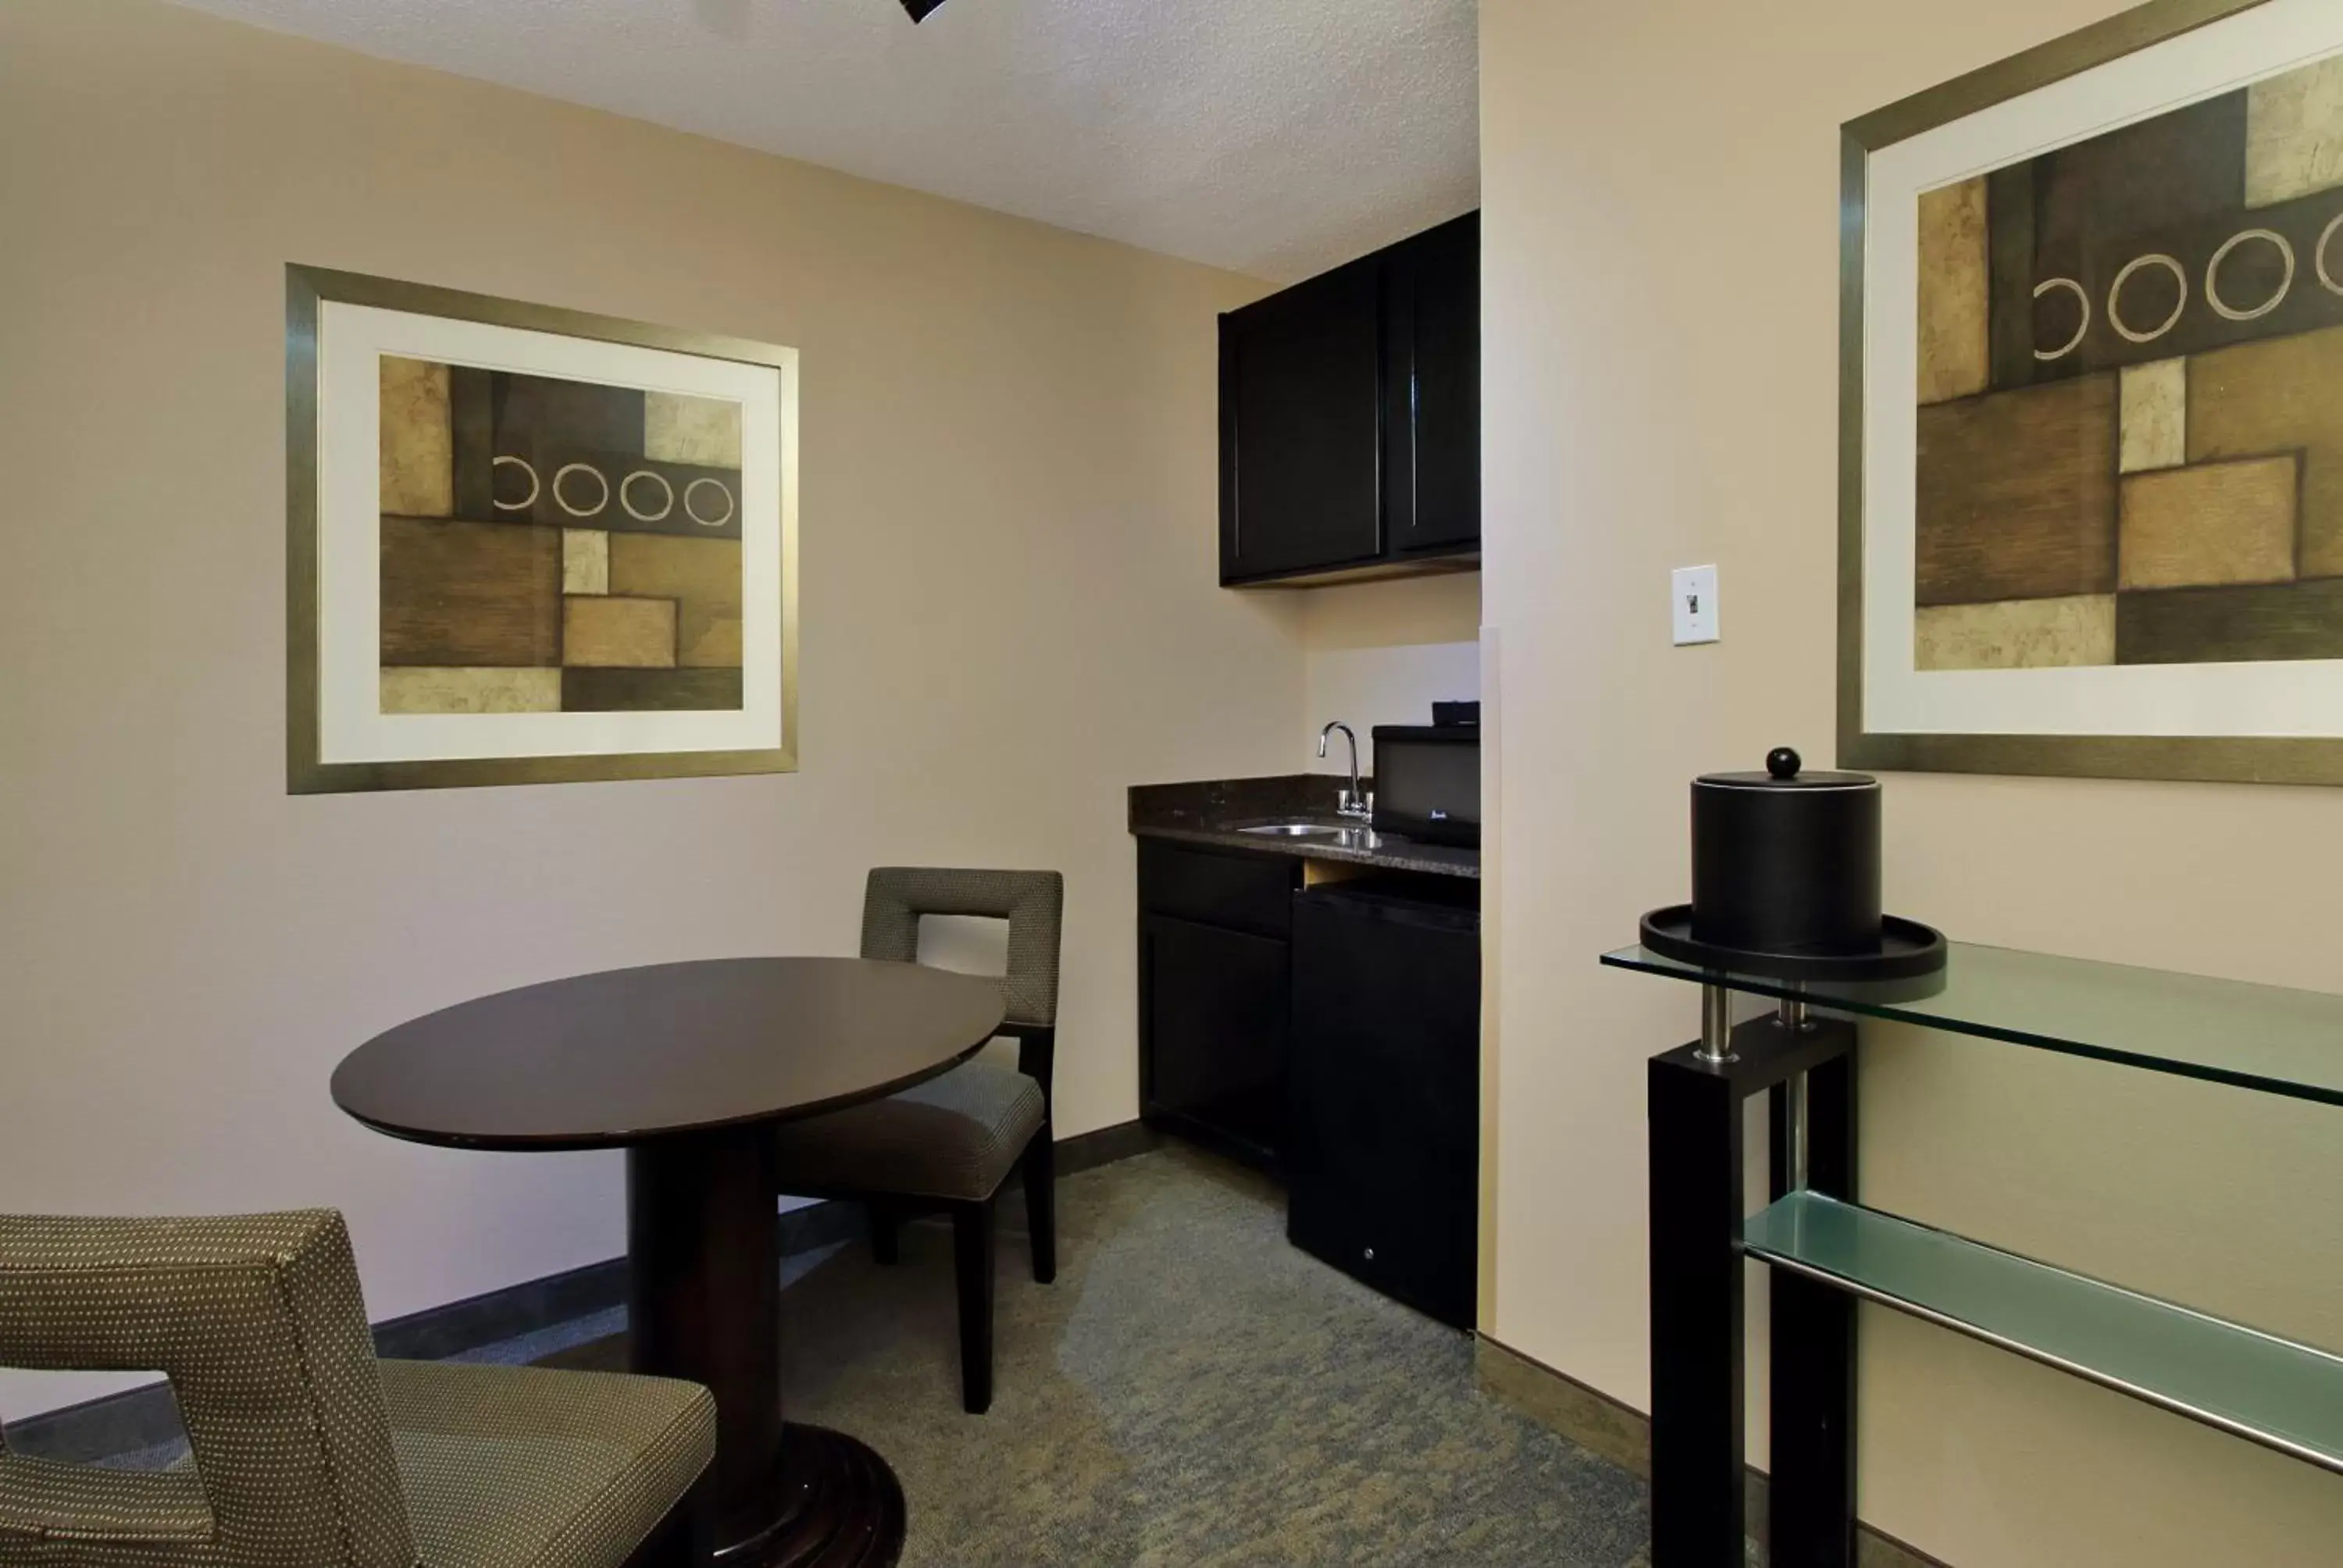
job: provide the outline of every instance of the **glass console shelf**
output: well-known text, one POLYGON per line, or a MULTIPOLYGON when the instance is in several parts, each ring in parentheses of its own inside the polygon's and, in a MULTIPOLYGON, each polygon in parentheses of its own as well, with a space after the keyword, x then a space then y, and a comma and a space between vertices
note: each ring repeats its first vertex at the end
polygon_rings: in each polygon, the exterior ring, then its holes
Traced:
POLYGON ((2335 1472, 2343 1473, 2343 1359, 1816 1192, 1794 1191, 1746 1221, 1743 1237, 1748 1255, 2025 1356, 2335 1472))
POLYGON ((2343 1107, 2343 996, 1953 942, 1942 974, 1905 981, 1792 981, 1682 961, 1638 945, 1603 954, 1603 963, 1701 986, 1701 1037, 1649 1059, 1653 1563, 1659 1568, 1739 1560, 1743 1543, 1744 1259, 1771 1266, 1772 1541, 1775 1560, 1844 1567, 1854 1560, 1856 1302, 1867 1299, 2337 1473, 2343 1473, 2343 1354, 2298 1343, 1857 1204, 1856 1019, 1878 1019, 2343 1107), (1774 1202, 1747 1220, 1741 1113, 1755 1096, 1770 1100, 1774 1202), (1731 1021, 1733 990, 1783 1001, 1774 1020, 1731 1021))
POLYGON ((1944 973, 1918 981, 1869 982, 1786 981, 1751 974, 1708 970, 1633 945, 1602 955, 1606 965, 1862 1016, 1892 1020, 2343 1106, 2343 995, 2273 987, 1955 941, 1944 973))

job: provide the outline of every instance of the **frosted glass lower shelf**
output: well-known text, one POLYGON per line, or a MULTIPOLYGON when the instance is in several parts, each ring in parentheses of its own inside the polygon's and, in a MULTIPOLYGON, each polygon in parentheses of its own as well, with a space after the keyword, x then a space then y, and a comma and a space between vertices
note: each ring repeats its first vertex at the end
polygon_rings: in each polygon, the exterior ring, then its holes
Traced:
POLYGON ((1815 1192, 1790 1193, 1745 1222, 1745 1243, 1749 1255, 2003 1348, 2338 1473, 2343 1473, 2343 1358, 1815 1192))

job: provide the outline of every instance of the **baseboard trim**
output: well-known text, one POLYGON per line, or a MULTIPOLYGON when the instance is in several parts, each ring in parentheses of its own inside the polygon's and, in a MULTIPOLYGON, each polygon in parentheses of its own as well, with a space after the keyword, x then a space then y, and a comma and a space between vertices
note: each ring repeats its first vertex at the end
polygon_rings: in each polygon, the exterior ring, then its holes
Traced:
MULTIPOLYGON (((1485 1336, 1475 1336, 1474 1368, 1477 1384, 1485 1392, 1600 1456, 1648 1481, 1650 1458, 1649 1416, 1562 1372, 1485 1336)), ((1857 1530, 1857 1568, 1951 1568, 1948 1564, 1858 1520, 1857 1530)), ((1753 1465, 1745 1477, 1745 1498, 1749 1534, 1763 1541, 1768 1517, 1768 1477, 1753 1465)))
POLYGON ((627 1296, 626 1260, 621 1256, 378 1322, 372 1330, 377 1355, 387 1359, 438 1360, 623 1304, 627 1296))
MULTIPOLYGON (((627 1301, 627 1261, 620 1256, 382 1322, 372 1330, 377 1355, 387 1359, 439 1360, 621 1305, 627 1301)), ((156 1382, 7 1423, 0 1442, 13 1452, 69 1462, 88 1462, 169 1442, 185 1432, 167 1382, 156 1382)), ((826 1199, 779 1214, 780 1252, 789 1257, 863 1235, 866 1228, 860 1204, 826 1199)), ((1160 1145, 1161 1135, 1134 1120, 1057 1141, 1056 1164, 1061 1177, 1146 1152, 1160 1145)))
POLYGON ((1061 1177, 1090 1170, 1153 1151, 1162 1145, 1163 1135, 1140 1120, 1131 1120, 1055 1141, 1055 1169, 1061 1177))
POLYGON ((155 1382, 8 1423, 0 1434, 0 1445, 13 1452, 65 1462, 88 1462, 156 1446, 183 1435, 184 1428, 168 1382, 155 1382))

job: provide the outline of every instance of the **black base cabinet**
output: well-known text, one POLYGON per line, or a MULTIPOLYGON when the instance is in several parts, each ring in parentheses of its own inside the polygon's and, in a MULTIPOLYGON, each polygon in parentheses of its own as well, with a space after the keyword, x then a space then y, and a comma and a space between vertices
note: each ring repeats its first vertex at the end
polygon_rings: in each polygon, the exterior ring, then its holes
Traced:
POLYGON ((1142 1114, 1147 1122, 1282 1177, 1290 1189, 1288 1236, 1294 1244, 1377 1290, 1459 1329, 1474 1326, 1477 1281, 1480 956, 1476 880, 1395 873, 1305 887, 1302 862, 1291 857, 1139 839, 1139 1014, 1142 1114))
POLYGON ((1278 1171, 1282 1156, 1286 1070, 1291 1023, 1291 930, 1293 899, 1303 876, 1299 859, 1139 839, 1139 986, 1141 1099, 1144 1120, 1264 1169, 1278 1171))
POLYGON ((1290 1189, 1289 1237, 1296 1245, 1373 1287, 1457 1328, 1474 1326, 1477 1277, 1480 955, 1476 883, 1446 889, 1442 898, 1365 880, 1322 885, 1296 897, 1292 927, 1293 996, 1286 1171, 1290 1189))
POLYGON ((1154 914, 1147 918, 1143 930, 1147 1034, 1154 1050, 1150 1101, 1158 1121, 1169 1118, 1192 1136, 1201 1137, 1256 1163, 1274 1167, 1282 1147, 1282 1070, 1288 1051, 1289 947, 1286 942, 1154 914))

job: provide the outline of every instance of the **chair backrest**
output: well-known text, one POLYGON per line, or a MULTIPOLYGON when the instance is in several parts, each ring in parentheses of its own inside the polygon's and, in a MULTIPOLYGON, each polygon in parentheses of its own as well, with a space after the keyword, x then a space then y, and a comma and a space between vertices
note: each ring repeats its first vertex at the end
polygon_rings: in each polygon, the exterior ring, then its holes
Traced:
POLYGON ((1012 1025, 1051 1027, 1055 1025, 1064 881, 1059 872, 930 868, 876 868, 868 874, 860 951, 864 958, 916 962, 920 917, 930 914, 1003 918, 1009 924, 1007 969, 1003 980, 1007 1021, 1012 1025))
POLYGON ((0 1216, 0 1365, 45 1370, 160 1370, 168 1376, 192 1448, 196 1472, 138 1474, 0 1452, 0 1563, 221 1568, 414 1568, 416 1553, 350 1242, 340 1215, 327 1210, 246 1216, 156 1220, 0 1216))

